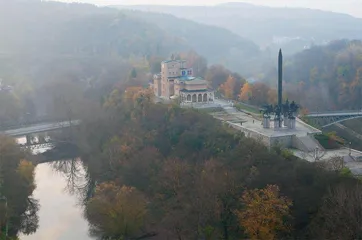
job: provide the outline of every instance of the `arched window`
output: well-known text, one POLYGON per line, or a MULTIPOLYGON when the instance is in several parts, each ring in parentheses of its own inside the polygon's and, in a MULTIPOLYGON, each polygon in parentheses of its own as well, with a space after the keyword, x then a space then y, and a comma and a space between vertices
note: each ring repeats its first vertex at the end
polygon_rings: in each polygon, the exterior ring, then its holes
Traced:
POLYGON ((196 94, 193 94, 192 97, 192 102, 196 102, 197 101, 197 97, 196 94))
POLYGON ((203 101, 206 102, 207 102, 207 93, 205 93, 203 97, 203 101))
POLYGON ((198 102, 202 102, 202 94, 199 94, 198 97, 198 102))
POLYGON ((190 102, 191 102, 191 95, 189 93, 187 96, 187 101, 190 102))

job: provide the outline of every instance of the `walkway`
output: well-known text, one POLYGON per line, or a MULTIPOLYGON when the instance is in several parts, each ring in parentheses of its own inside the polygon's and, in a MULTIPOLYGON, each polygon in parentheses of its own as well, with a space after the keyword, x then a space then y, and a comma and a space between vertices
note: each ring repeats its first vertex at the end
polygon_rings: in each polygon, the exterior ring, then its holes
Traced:
POLYGON ((362 116, 362 111, 333 111, 329 112, 315 112, 307 114, 306 117, 312 118, 319 117, 331 117, 348 116, 362 116))
POLYGON ((308 120, 308 121, 323 128, 342 122, 349 120, 358 118, 362 118, 362 111, 341 111, 339 112, 321 112, 311 113, 304 116, 309 119, 308 120))
POLYGON ((72 125, 78 125, 80 124, 80 120, 76 120, 69 122, 70 121, 52 123, 48 123, 38 124, 30 126, 26 126, 21 128, 8 130, 6 131, 0 132, 0 134, 16 137, 37 133, 50 131, 69 127, 72 125))
POLYGON ((346 131, 350 134, 361 140, 362 140, 362 135, 345 126, 339 123, 336 123, 336 126, 346 131))

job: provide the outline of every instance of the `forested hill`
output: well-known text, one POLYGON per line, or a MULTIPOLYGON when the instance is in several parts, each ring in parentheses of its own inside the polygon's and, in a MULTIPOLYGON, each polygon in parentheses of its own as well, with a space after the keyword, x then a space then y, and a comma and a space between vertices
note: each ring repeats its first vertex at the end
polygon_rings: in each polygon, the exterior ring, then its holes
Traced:
POLYGON ((139 56, 168 56, 172 53, 180 51, 194 50, 203 54, 210 62, 227 64, 251 55, 256 56, 260 50, 256 45, 227 30, 195 23, 190 21, 174 18, 170 16, 143 16, 139 13, 118 10, 111 8, 99 8, 95 6, 84 4, 70 4, 51 2, 24 2, 0 1, 0 31, 3 35, 0 39, 0 54, 4 55, 15 54, 58 55, 112 56, 121 56, 127 58, 132 55, 139 56), (163 20, 163 24, 157 23, 163 20), (170 25, 165 24, 168 21, 170 25))
MULTIPOLYGON (((362 105, 362 41, 357 41, 340 40, 331 43, 325 46, 317 46, 299 53, 285 60, 285 78, 288 95, 292 97, 310 110, 332 110, 361 109, 362 105)), ((264 81, 275 82, 278 77, 275 69, 267 75, 264 81)))
POLYGON ((223 28, 201 24, 188 20, 182 18, 178 18, 168 14, 164 14, 138 11, 124 11, 125 14, 141 19, 156 25, 168 33, 181 39, 186 42, 201 55, 206 57, 209 63, 221 63, 237 72, 245 72, 247 68, 245 62, 256 57, 259 53, 259 47, 251 41, 241 37, 223 28))
POLYGON ((223 27, 251 40, 262 46, 281 47, 291 53, 299 51, 312 43, 319 44, 340 38, 357 39, 362 39, 362 19, 355 18, 349 15, 309 9, 295 8, 275 8, 265 7, 242 3, 231 3, 211 7, 199 6, 127 6, 127 8, 146 11, 166 13, 176 16, 207 24, 223 27))
POLYGON ((138 55, 154 54, 165 55, 183 48, 186 49, 186 44, 155 26, 133 18, 128 17, 116 10, 107 8, 98 8, 92 5, 80 4, 70 4, 51 2, 17 2, 1 1, 0 6, 0 30, 3 36, 0 40, 0 53, 7 54, 30 54, 45 55, 58 54, 77 55, 119 55, 127 57, 133 54, 138 55))

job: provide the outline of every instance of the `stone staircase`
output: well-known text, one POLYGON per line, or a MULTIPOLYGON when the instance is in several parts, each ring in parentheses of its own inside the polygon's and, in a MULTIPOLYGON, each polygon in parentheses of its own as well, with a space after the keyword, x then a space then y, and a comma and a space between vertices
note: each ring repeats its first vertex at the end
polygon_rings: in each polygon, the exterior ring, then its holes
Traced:
POLYGON ((322 150, 323 150, 323 148, 319 143, 317 140, 315 140, 313 136, 295 136, 293 140, 293 147, 305 152, 311 152, 315 151, 316 147, 317 147, 322 150))

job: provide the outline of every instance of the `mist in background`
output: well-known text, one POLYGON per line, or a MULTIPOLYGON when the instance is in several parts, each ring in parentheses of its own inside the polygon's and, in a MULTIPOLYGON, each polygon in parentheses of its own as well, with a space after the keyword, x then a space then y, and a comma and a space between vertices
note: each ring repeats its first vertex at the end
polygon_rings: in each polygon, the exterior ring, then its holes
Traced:
MULTIPOLYGON (((242 1, 208 0, 171 0, 173 1, 165 0, 82 0, 77 2, 81 2, 94 4, 101 5, 136 5, 141 4, 148 5, 152 4, 167 5, 213 5, 225 3, 230 2, 243 2, 258 5, 262 5, 274 7, 288 7, 309 8, 318 9, 327 11, 331 11, 349 14, 358 17, 362 18, 362 1, 354 0, 317 0, 319 1, 311 0, 292 0, 294 1, 286 0, 246 0, 242 1)), ((75 2, 74 0, 60 0, 63 2, 75 2)))

